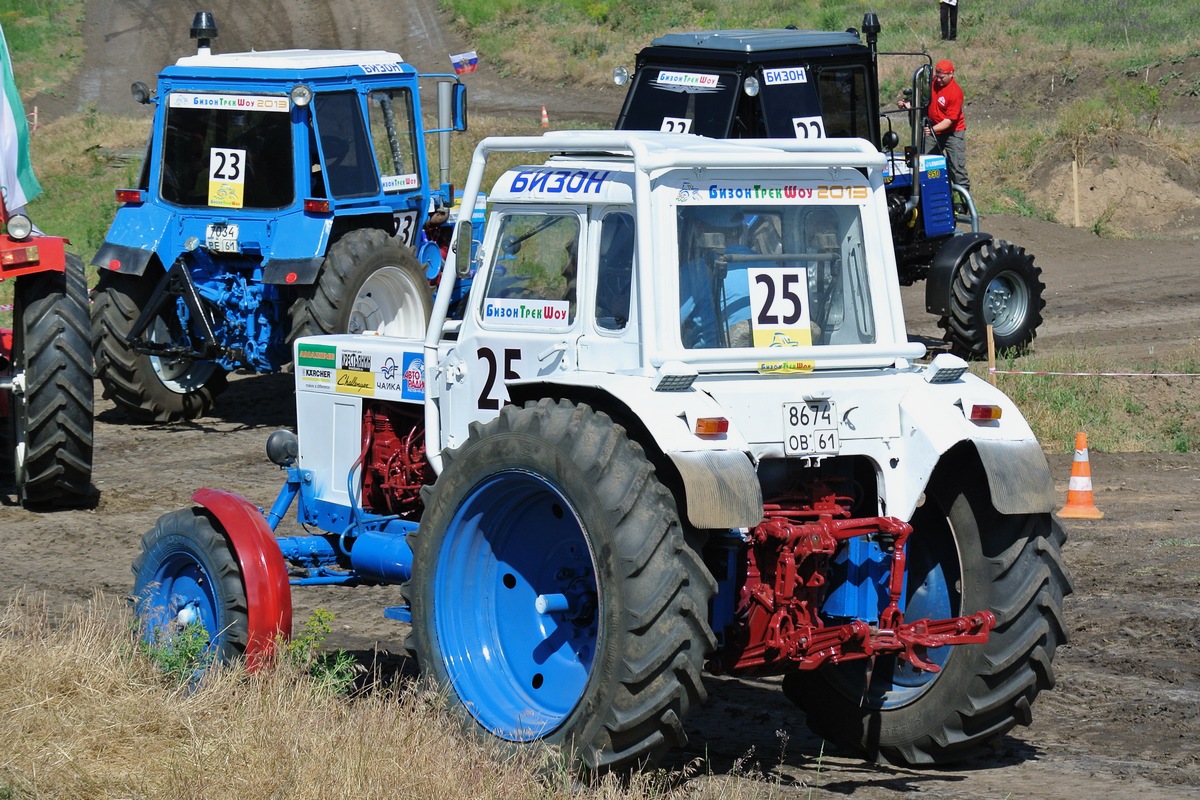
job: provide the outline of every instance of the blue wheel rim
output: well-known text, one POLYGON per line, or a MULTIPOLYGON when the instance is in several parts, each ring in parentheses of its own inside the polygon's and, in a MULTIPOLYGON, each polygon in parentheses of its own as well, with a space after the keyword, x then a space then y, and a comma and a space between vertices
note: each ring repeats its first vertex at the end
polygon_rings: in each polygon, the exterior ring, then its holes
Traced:
POLYGON ((188 608, 209 633, 209 650, 217 647, 218 635, 222 628, 219 618, 219 606, 210 573, 201 560, 191 553, 177 551, 169 554, 160 561, 139 591, 139 615, 146 623, 145 636, 152 644, 184 627, 180 612, 188 608))
MULTIPOLYGON (((958 588, 961 571, 952 533, 948 530, 937 533, 914 534, 906 546, 907 564, 906 586, 907 592, 902 608, 905 620, 909 622, 924 619, 944 619, 961 613, 961 598, 958 588)), ((882 709, 898 708, 914 701, 931 688, 941 674, 920 671, 895 656, 879 657, 873 666, 866 699, 871 707, 882 709)), ((847 697, 861 697, 866 683, 867 662, 855 661, 829 670, 830 679, 847 697)), ((940 647, 927 650, 923 655, 924 659, 944 670, 954 648, 940 647)))
POLYGON ((599 613, 596 574, 591 549, 578 515, 559 489, 538 475, 510 470, 491 476, 470 491, 456 511, 441 544, 432 590, 434 625, 444 666, 452 686, 466 709, 493 735, 510 741, 524 742, 546 737, 562 726, 583 695, 591 675, 599 637, 599 613))
MULTIPOLYGON (((957 602, 953 601, 943 561, 928 565, 920 584, 915 586, 907 598, 904 608, 904 618, 908 621, 927 619, 945 619, 957 613, 957 602)), ((932 684, 939 674, 919 671, 900 659, 890 658, 886 660, 893 665, 890 675, 890 686, 886 674, 877 682, 878 688, 885 692, 882 708, 893 707, 909 703, 932 684)), ((924 658, 940 668, 944 668, 952 651, 951 647, 940 647, 925 651, 924 658)), ((908 577, 911 585, 916 576, 910 566, 908 577)))

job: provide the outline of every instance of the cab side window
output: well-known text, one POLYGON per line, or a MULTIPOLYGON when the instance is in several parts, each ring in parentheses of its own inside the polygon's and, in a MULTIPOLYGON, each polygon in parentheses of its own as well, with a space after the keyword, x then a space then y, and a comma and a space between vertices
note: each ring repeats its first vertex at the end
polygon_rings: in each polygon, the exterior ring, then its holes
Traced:
POLYGON ((601 236, 597 276, 596 305, 595 314, 597 327, 605 330, 618 331, 623 330, 629 318, 635 244, 633 216, 626 212, 606 214, 601 225, 601 236))

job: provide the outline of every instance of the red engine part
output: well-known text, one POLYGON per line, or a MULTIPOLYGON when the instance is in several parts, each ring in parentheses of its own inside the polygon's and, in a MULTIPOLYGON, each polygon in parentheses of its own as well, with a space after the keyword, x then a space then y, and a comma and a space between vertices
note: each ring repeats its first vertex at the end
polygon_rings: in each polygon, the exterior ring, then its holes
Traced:
POLYGON ((394 514, 404 519, 416 521, 424 509, 419 493, 422 486, 433 483, 436 476, 426 457, 424 438, 423 411, 394 404, 370 403, 365 406, 363 421, 363 452, 359 459, 363 464, 363 508, 378 514, 394 514))
POLYGON ((895 517, 850 518, 849 499, 830 494, 808 505, 788 501, 765 505, 763 522, 750 531, 746 572, 737 607, 739 630, 727 652, 714 667, 736 672, 765 673, 787 668, 811 669, 857 659, 894 654, 920 671, 936 672, 938 667, 924 658, 926 648, 985 642, 996 623, 993 613, 984 610, 967 617, 906 622, 899 607, 903 586, 905 563, 904 545, 913 528, 895 517), (875 536, 890 556, 889 602, 877 625, 861 621, 827 627, 820 616, 830 561, 843 541, 858 536, 875 536))

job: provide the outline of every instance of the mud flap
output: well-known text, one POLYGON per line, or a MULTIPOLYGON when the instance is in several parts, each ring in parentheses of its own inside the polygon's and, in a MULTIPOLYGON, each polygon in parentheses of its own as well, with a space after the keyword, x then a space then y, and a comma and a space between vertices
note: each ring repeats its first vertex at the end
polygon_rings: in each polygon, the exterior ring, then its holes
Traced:
POLYGON ((988 479, 992 503, 995 509, 1004 514, 1029 514, 1050 513, 1054 509, 1056 500, 1054 485, 1044 453, 1037 441, 998 441, 978 440, 975 445, 988 479))
POLYGON ((690 524, 701 529, 725 529, 756 526, 763 518, 763 502, 760 485, 752 462, 745 453, 738 451, 667 452, 683 480, 686 499, 686 515, 690 524))

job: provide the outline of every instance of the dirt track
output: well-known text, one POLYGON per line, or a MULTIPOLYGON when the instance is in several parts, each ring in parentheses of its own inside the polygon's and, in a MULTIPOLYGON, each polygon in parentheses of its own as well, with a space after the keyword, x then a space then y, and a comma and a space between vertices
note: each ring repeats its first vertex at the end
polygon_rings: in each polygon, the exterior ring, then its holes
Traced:
MULTIPOLYGON (((937 797, 1077 798, 1138 795, 1144 798, 1200 797, 1200 767, 1194 755, 1200 728, 1200 455, 1114 454, 1092 452, 1092 473, 1103 521, 1068 523, 1067 561, 1077 588, 1066 604, 1071 640, 1057 655, 1058 686, 1035 703, 1033 724, 1002 739, 994 756, 947 772, 884 769, 826 752, 770 681, 712 681, 710 705, 689 719, 691 743, 673 762, 705 756, 715 777, 691 780, 692 789, 746 769, 776 770, 785 793, 864 798, 895 798, 915 792, 937 797)), ((98 404, 95 480, 100 499, 95 509, 37 515, 8 503, 0 508, 0 600, 20 591, 44 592, 60 603, 86 601, 96 589, 118 596, 128 591, 138 540, 160 514, 188 504, 191 491, 204 485, 236 491, 266 506, 273 498, 282 476, 263 456, 267 433, 295 422, 288 375, 236 379, 213 415, 188 425, 135 425, 105 401, 98 404)), ((1104 241, 1087 232, 1019 218, 986 218, 983 228, 1027 247, 1044 270, 1048 304, 1036 351, 1045 356, 1078 348, 1126 357, 1200 346, 1200 294, 1194 276, 1194 241, 1104 241)), ((337 46, 396 49, 424 69, 444 70, 447 53, 470 47, 444 31, 434 2, 358 2, 348 15, 342 3, 267 1, 243 29, 237 22, 238 3, 209 2, 222 28, 221 47, 337 46)), ((191 48, 185 29, 195 7, 172 0, 92 0, 88 6, 86 65, 76 100, 110 110, 129 110, 127 86, 134 79, 150 80, 156 68, 191 48)), ((332 610, 340 627, 330 644, 366 653, 376 647, 400 653, 403 630, 381 617, 381 607, 394 603, 395 589, 308 590, 296 593, 298 619, 318 605, 332 610)), ((484 69, 472 85, 474 108, 540 105, 526 87, 506 88, 484 69)), ((914 336, 934 345, 941 335, 923 309, 920 286, 903 290, 914 336)), ((1070 469, 1069 442, 1045 442, 1061 499, 1070 469)))

